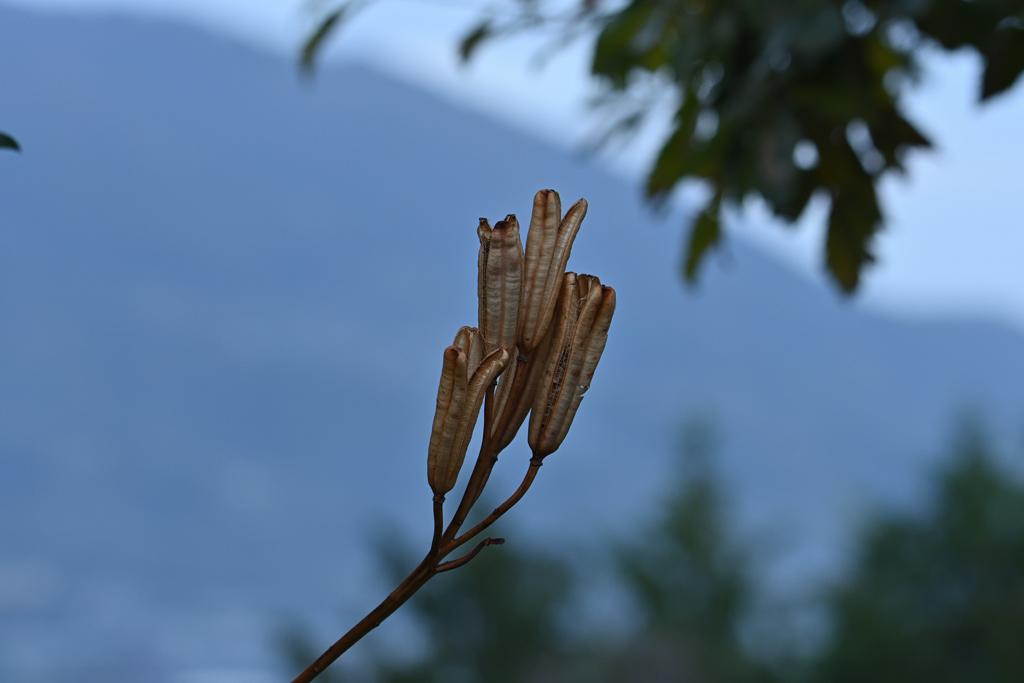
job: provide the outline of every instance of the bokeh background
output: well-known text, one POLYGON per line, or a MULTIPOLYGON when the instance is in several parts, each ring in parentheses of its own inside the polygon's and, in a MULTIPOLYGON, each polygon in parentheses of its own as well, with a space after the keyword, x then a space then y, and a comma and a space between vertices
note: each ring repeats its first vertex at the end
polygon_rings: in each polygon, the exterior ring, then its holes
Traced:
MULTIPOLYGON (((607 350, 570 436, 500 529, 509 541, 438 583, 342 660, 341 673, 354 680, 884 680, 859 665, 876 657, 895 680, 1020 680, 1023 629, 1021 451, 1024 444, 1024 235, 1020 229, 1023 91, 1018 87, 981 109, 973 103, 979 62, 972 54, 926 54, 925 77, 906 105, 939 146, 911 158, 909 178, 886 180, 882 194, 891 218, 861 292, 851 299, 839 294, 821 270, 821 207, 787 230, 754 201, 731 220, 731 238, 692 289, 679 276, 686 192, 657 214, 643 203, 639 182, 665 126, 656 120, 632 145, 585 156, 578 149, 601 116, 587 107, 586 40, 536 69, 529 36, 497 44, 460 68, 454 46, 481 6, 380 5, 342 32, 313 79, 300 77, 295 55, 310 25, 310 7, 290 2, 22 2, 0 4, 0 128, 15 135, 24 150, 0 158, 0 681, 138 681, 208 683, 286 680, 387 594, 428 543, 431 521, 424 461, 442 351, 460 325, 475 324, 476 218, 528 214, 535 190, 554 187, 567 203, 586 196, 591 206, 569 264, 617 288, 619 305, 607 350)), ((512 491, 526 467, 528 447, 518 441, 505 452, 488 490, 495 501, 512 491)))

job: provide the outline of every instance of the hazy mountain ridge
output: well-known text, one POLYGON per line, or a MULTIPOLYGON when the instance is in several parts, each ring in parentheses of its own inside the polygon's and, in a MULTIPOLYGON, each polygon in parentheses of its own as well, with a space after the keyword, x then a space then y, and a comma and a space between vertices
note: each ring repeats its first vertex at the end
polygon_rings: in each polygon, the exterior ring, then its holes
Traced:
MULTIPOLYGON (((678 225, 653 222, 633 189, 576 159, 417 91, 358 68, 325 70, 312 85, 300 81, 294 65, 183 27, 118 18, 45 16, 0 9, 0 122, 26 150, 0 158, 0 638, 0 679, 49 681, 73 671, 77 680, 169 680, 182 671, 268 663, 258 618, 286 609, 323 615, 340 603, 367 606, 381 596, 352 588, 369 578, 361 541, 384 518, 395 518, 412 533, 427 533, 424 455, 442 350, 459 325, 475 322, 475 216, 527 215, 534 190, 554 186, 567 203, 586 195, 592 207, 570 264, 618 288, 620 305, 605 358, 571 435, 515 518, 520 542, 542 542, 620 527, 648 508, 682 419, 696 412, 710 415, 724 428, 723 465, 746 524, 769 524, 778 514, 804 517, 798 536, 825 541, 866 496, 904 496, 918 487, 920 467, 946 437, 951 414, 975 404, 1002 433, 1017 429, 1024 406, 1024 338, 996 325, 956 322, 906 323, 865 313, 737 243, 731 268, 712 267, 696 296, 677 280, 678 225), (52 661, 32 655, 62 645, 64 654, 52 661)), ((508 487, 526 465, 522 447, 503 455, 495 485, 508 487)))

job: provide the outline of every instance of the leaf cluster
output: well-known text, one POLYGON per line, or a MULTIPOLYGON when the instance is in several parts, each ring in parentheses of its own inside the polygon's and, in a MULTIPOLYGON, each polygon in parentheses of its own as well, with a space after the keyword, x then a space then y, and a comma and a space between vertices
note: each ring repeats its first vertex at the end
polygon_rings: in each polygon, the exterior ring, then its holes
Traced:
MULTIPOLYGON (((657 206, 683 181, 702 181, 710 190, 710 198, 690 223, 683 273, 693 283, 706 254, 722 243, 722 210, 760 196, 775 215, 787 222, 798 220, 815 194, 830 199, 824 259, 828 271, 843 292, 854 292, 865 267, 873 261, 872 241, 885 222, 878 196, 879 181, 888 172, 904 173, 907 152, 931 146, 929 140, 900 110, 900 99, 919 71, 919 50, 927 44, 951 51, 971 47, 985 60, 979 99, 986 100, 1012 87, 1024 68, 1024 0, 631 0, 624 5, 585 0, 568 5, 550 0, 508 0, 494 6, 465 36, 458 49, 465 61, 489 40, 515 33, 554 30, 556 46, 581 35, 596 33, 591 72, 609 88, 605 103, 633 94, 653 76, 677 94, 679 103, 668 135, 646 179, 646 195, 657 206)), ((328 13, 306 44, 302 62, 308 66, 343 12, 328 13)), ((651 111, 644 104, 619 120, 612 130, 636 129, 651 111)))
POLYGON ((711 186, 711 198, 692 224, 685 266, 686 278, 694 279, 704 254, 720 243, 722 202, 740 204, 747 196, 759 195, 779 218, 795 222, 816 192, 831 199, 825 253, 827 268, 843 291, 853 292, 865 265, 874 260, 870 243, 884 221, 877 194, 878 181, 887 171, 904 172, 904 158, 910 149, 930 146, 930 142, 900 111, 899 98, 918 71, 917 56, 920 46, 931 42, 949 50, 973 46, 986 60, 981 96, 984 100, 1010 87, 1024 68, 1024 2, 1003 0, 875 0, 839 2, 832 0, 635 0, 610 19, 598 36, 592 70, 619 91, 627 90, 636 72, 666 73, 682 95, 671 133, 649 174, 646 187, 648 197, 660 202, 684 179, 699 179, 711 186))

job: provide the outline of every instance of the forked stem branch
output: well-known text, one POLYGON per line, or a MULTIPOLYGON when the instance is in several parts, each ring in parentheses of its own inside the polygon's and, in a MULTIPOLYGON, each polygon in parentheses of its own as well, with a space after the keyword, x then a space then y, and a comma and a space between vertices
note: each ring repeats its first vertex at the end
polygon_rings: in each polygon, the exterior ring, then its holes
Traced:
MULTIPOLYGON (((496 460, 495 445, 508 420, 508 409, 494 431, 494 383, 485 394, 483 442, 471 476, 459 505, 448 526, 442 533, 444 496, 436 496, 433 503, 434 530, 430 551, 417 568, 380 604, 297 677, 291 683, 309 683, 353 645, 379 625, 436 574, 458 568, 468 563, 485 547, 505 543, 502 538, 486 538, 462 557, 446 562, 441 562, 450 554, 490 526, 521 499, 532 484, 542 463, 539 458, 531 459, 530 466, 520 486, 510 497, 483 520, 459 537, 458 533, 469 512, 480 496, 496 460)), ((525 383, 525 362, 517 373, 510 392, 509 403, 514 404, 521 400, 525 383)))
POLYGON ((387 598, 294 679, 292 683, 308 683, 313 680, 348 649, 380 624, 403 604, 436 574, 458 568, 468 563, 485 547, 505 543, 503 538, 486 538, 464 556, 447 562, 441 562, 447 556, 495 522, 524 496, 535 478, 541 464, 541 460, 534 458, 524 479, 512 496, 468 532, 442 545, 443 536, 457 533, 457 528, 453 531, 454 520, 442 537, 441 532, 443 499, 434 500, 434 515, 435 530, 431 550, 421 563, 387 598))
POLYGON ((467 532, 451 541, 448 545, 444 546, 444 552, 448 554, 476 536, 495 522, 521 499, 531 486, 542 464, 541 459, 532 459, 526 475, 518 488, 506 501, 496 508, 483 520, 467 532))
POLYGON ((479 542, 475 548, 462 557, 457 559, 440 564, 436 569, 436 573, 440 573, 461 567, 470 561, 485 547, 492 545, 500 545, 504 543, 504 538, 492 538, 488 537, 479 542))

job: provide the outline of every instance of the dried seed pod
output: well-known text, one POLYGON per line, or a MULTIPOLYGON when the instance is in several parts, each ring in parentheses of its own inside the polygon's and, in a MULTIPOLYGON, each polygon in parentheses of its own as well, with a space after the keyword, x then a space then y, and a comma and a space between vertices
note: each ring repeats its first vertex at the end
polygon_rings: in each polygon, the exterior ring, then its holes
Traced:
POLYGON ((461 416, 464 411, 468 381, 467 368, 467 354, 455 346, 450 346, 444 350, 442 370, 428 452, 428 481, 435 496, 443 497, 452 487, 445 488, 452 452, 452 447, 457 434, 461 416))
POLYGON ((486 275, 492 229, 487 218, 480 217, 477 231, 480 242, 480 248, 478 254, 478 325, 482 327, 487 316, 486 303, 487 299, 486 292, 487 286, 486 275))
POLYGON ((588 388, 606 343, 608 331, 615 306, 615 293, 612 288, 601 285, 597 276, 577 275, 565 272, 563 287, 558 301, 545 371, 532 406, 529 430, 529 443, 536 457, 542 458, 557 450, 567 433, 584 394, 588 388))
POLYGON ((491 229, 486 219, 482 219, 478 228, 480 247, 478 269, 479 326, 486 343, 486 351, 490 352, 502 346, 514 348, 519 315, 523 272, 523 249, 520 237, 519 225, 514 214, 510 214, 491 229))
POLYGON ((507 348, 501 347, 484 357, 475 372, 469 380, 463 409, 455 436, 452 442, 445 482, 445 493, 453 488, 464 461, 481 406, 483 405, 487 389, 509 363, 510 355, 507 348))
POLYGON ((467 326, 463 326, 457 333, 452 345, 467 354, 467 372, 470 377, 480 364, 485 352, 485 345, 483 337, 478 328, 467 326))
POLYGON ((606 345, 611 321, 616 305, 616 294, 613 288, 601 285, 597 282, 600 289, 601 303, 596 315, 585 345, 581 352, 583 360, 579 374, 573 385, 572 399, 562 420, 552 451, 558 448, 566 436, 579 406, 593 379, 594 373, 606 345))
POLYGON ((542 190, 535 195, 533 211, 525 249, 522 308, 516 342, 521 352, 528 356, 539 345, 550 325, 572 244, 587 210, 587 202, 580 198, 562 218, 559 194, 552 190, 542 190))
POLYGON ((428 481, 436 497, 442 497, 454 487, 463 463, 477 418, 488 388, 508 364, 510 355, 507 348, 503 347, 483 356, 484 337, 477 328, 466 326, 457 331, 453 345, 445 350, 436 408, 428 452, 428 481))

